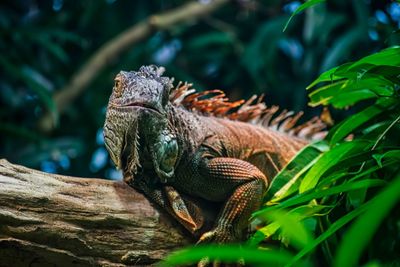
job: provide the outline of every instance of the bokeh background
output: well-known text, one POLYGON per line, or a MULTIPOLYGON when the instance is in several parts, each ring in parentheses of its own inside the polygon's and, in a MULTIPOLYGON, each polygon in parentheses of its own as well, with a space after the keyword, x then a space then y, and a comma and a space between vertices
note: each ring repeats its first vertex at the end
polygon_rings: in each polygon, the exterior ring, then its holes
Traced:
MULTIPOLYGON (((185 5, 188 1, 107 0, 63 1, 10 0, 0 2, 0 158, 48 172, 79 176, 117 179, 121 176, 112 165, 103 143, 102 132, 107 101, 112 89, 114 76, 121 70, 136 70, 143 64, 165 65, 168 75, 178 80, 193 82, 198 90, 221 88, 234 100, 249 97, 253 94, 265 93, 267 105, 276 104, 296 111, 305 110, 308 118, 319 114, 320 110, 307 108, 307 94, 305 87, 322 72, 341 63, 357 59, 386 47, 399 43, 400 7, 398 1, 366 0, 338 0, 321 3, 294 17, 287 29, 283 29, 290 15, 303 2, 297 1, 264 1, 242 0, 230 1, 215 11, 197 20, 189 20, 161 30, 156 30, 147 37, 131 46, 117 57, 108 60, 105 68, 95 74, 94 78, 73 101, 68 102, 63 110, 58 112, 54 97, 60 89, 69 84, 74 76, 103 45, 127 29, 155 14, 185 5), (50 112, 57 126, 49 129, 39 122, 50 112)), ((337 121, 350 114, 343 112, 332 114, 337 121)), ((198 0, 202 5, 209 5, 212 0, 198 0)))

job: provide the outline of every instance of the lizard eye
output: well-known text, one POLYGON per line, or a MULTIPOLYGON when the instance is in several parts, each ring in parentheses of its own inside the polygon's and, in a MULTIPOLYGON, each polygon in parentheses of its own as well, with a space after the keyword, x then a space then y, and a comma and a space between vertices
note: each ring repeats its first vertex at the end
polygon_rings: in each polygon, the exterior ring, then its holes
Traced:
POLYGON ((123 96, 122 95, 122 87, 120 79, 116 78, 114 82, 115 82, 114 85, 114 89, 117 97, 123 96))

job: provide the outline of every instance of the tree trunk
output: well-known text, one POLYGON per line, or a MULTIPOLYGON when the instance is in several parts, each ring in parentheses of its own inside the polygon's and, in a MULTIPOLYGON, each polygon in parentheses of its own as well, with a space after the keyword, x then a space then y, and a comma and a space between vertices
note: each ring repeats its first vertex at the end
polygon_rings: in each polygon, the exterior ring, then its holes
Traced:
POLYGON ((173 250, 188 244, 193 240, 169 217, 157 210, 138 192, 121 182, 98 179, 80 178, 49 174, 12 164, 4 160, 0 160, 0 266, 103 266, 150 265, 160 260, 173 250))

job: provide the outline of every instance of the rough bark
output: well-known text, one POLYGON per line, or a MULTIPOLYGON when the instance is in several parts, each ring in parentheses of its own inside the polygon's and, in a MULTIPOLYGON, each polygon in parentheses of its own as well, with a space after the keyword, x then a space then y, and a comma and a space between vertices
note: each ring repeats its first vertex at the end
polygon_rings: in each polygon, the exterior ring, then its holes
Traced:
POLYGON ((98 179, 82 178, 48 174, 10 163, 5 160, 0 160, 0 266, 106 266, 147 265, 157 262, 170 252, 191 242, 190 238, 167 216, 158 211, 139 193, 121 182, 98 179))

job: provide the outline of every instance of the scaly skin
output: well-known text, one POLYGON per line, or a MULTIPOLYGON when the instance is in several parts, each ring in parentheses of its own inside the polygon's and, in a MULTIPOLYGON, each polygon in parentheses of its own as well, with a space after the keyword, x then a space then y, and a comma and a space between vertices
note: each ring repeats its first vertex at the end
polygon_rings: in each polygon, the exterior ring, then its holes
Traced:
POLYGON ((175 105, 168 99, 172 85, 171 79, 161 76, 163 69, 152 66, 143 67, 137 72, 122 72, 117 75, 115 86, 109 102, 104 130, 106 146, 115 164, 124 171, 124 180, 132 186, 142 191, 149 199, 162 207, 192 233, 200 236, 198 243, 226 243, 242 241, 246 234, 246 228, 251 213, 260 206, 262 198, 271 180, 276 174, 308 141, 260 126, 247 123, 197 114, 175 105))

